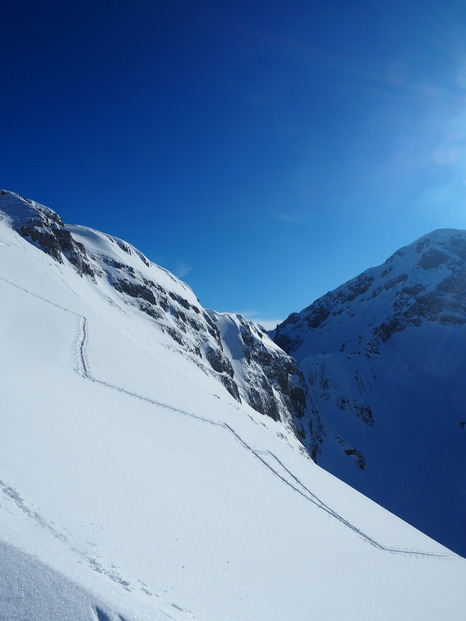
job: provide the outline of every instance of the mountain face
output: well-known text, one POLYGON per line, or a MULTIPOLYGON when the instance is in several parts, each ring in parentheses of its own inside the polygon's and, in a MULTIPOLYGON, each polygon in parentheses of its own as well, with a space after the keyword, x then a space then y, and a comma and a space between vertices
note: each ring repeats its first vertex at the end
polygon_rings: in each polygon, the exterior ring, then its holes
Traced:
POLYGON ((143 254, 122 240, 81 226, 65 225, 59 215, 43 205, 4 190, 0 194, 0 207, 8 216, 17 232, 61 264, 66 260, 74 267, 79 275, 88 277, 101 291, 105 291, 114 302, 135 307, 153 319, 154 326, 169 338, 170 345, 192 360, 206 373, 215 376, 238 402, 244 400, 259 412, 284 423, 295 432, 294 417, 302 418, 306 404, 306 391, 302 374, 294 360, 273 343, 264 330, 239 316, 220 315, 203 309, 190 288, 161 267, 151 263, 143 254), (233 346, 237 352, 241 348, 242 356, 233 355, 222 339, 219 328, 225 321, 237 327, 237 345, 233 346), (245 378, 249 385, 245 389, 245 378))
POLYGON ((258 327, 240 316, 204 311, 190 288, 119 239, 82 227, 65 225, 53 211, 8 192, 0 193, 0 376, 1 380, 0 523, 0 617, 12 621, 152 621, 159 619, 218 621, 286 621, 313 618, 360 620, 464 619, 466 562, 318 467, 306 454, 295 433, 324 450, 329 437, 327 428, 316 426, 303 370, 258 327))
POLYGON ((234 371, 234 376, 239 388, 240 396, 255 410, 270 417, 274 420, 283 422, 290 431, 297 435, 296 422, 302 419, 308 407, 308 396, 305 387, 303 375, 297 363, 270 339, 264 329, 240 315, 208 311, 211 318, 219 329, 225 352, 234 371))
POLYGON ((321 298, 299 313, 292 314, 276 329, 275 342, 297 360, 305 377, 312 405, 304 418, 309 426, 321 430, 318 442, 308 434, 304 439, 306 446, 314 451, 317 463, 388 509, 464 556, 466 552, 465 522, 466 518, 466 407, 466 231, 437 230, 395 253, 383 265, 369 270, 321 298))

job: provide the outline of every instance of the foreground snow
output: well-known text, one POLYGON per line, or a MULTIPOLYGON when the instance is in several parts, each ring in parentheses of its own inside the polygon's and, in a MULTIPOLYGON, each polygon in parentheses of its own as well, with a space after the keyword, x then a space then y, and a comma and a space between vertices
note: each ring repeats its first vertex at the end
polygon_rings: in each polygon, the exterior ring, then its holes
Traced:
POLYGON ((151 319, 121 304, 85 277, 80 278, 68 263, 59 264, 13 232, 5 217, 0 223, 0 278, 2 351, 0 373, 2 379, 0 475, 0 531, 3 540, 0 569, 12 590, 0 589, 0 619, 95 620, 167 619, 212 621, 330 619, 463 619, 466 605, 466 562, 315 466, 286 428, 234 400, 221 383, 172 347, 153 327, 151 319))

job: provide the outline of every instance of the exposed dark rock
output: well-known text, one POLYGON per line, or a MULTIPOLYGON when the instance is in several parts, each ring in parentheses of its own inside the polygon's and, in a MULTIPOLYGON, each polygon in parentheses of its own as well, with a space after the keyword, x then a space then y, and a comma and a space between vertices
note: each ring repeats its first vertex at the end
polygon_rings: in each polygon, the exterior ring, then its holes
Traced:
POLYGON ((347 397, 341 397, 337 400, 336 405, 340 410, 348 410, 353 413, 364 422, 367 426, 374 426, 374 421, 371 408, 369 405, 360 403, 355 400, 348 399, 347 397))
POLYGON ((401 282, 404 282, 408 280, 408 274, 402 274, 397 277, 389 280, 382 285, 374 289, 371 295, 372 298, 376 298, 382 291, 391 289, 401 282))
POLYGON ((420 267, 424 269, 429 269, 438 268, 442 264, 449 260, 449 256, 445 253, 437 249, 430 249, 423 254, 419 263, 420 267))
POLYGON ((182 334, 178 330, 173 327, 169 326, 165 326, 163 329, 170 335, 172 339, 180 345, 183 346, 185 343, 185 339, 184 339, 182 334))
POLYGON ((308 420, 308 435, 304 438, 303 445, 307 448, 310 455, 314 462, 318 463, 318 458, 325 434, 325 430, 321 420, 320 415, 316 407, 313 404, 310 409, 311 415, 308 420))
POLYGON ((290 354, 298 349, 303 344, 303 339, 301 335, 297 334, 292 337, 284 328, 288 319, 286 322, 277 326, 274 339, 275 343, 285 351, 286 353, 290 354))
POLYGON ((313 329, 320 327, 329 316, 330 312, 328 308, 322 304, 317 305, 312 307, 308 316, 304 318, 309 328, 313 329))
POLYGON ((130 246, 123 241, 119 239, 115 238, 113 238, 112 241, 116 241, 114 242, 125 252, 130 255, 131 253, 132 255, 130 246))
POLYGON ((241 399, 238 388, 237 384, 235 383, 233 379, 223 374, 219 376, 220 380, 227 390, 233 397, 237 401, 241 404, 241 399))
POLYGON ((144 285, 135 281, 131 281, 124 279, 116 279, 113 283, 114 288, 118 291, 126 294, 132 297, 137 298, 141 298, 153 305, 157 305, 157 302, 153 292, 147 285, 144 285))
POLYGON ((209 315, 205 310, 203 313, 203 318, 206 322, 208 326, 209 333, 218 341, 220 342, 221 339, 219 330, 209 315))
POLYGON ((405 324, 401 322, 395 318, 394 318, 387 323, 383 322, 377 327, 373 330, 373 334, 380 339, 383 344, 396 332, 400 332, 405 328, 405 324))
POLYGON ((419 284, 411 284, 407 286, 406 286, 401 289, 401 293, 411 297, 414 297, 420 294, 425 288, 425 287, 419 284))
POLYGON ((223 354, 219 349, 215 350, 211 347, 209 345, 206 350, 206 356, 211 366, 216 372, 221 373, 226 373, 229 377, 233 377, 234 373, 230 362, 223 354))
POLYGON ((366 467, 366 462, 363 455, 362 455, 361 451, 355 448, 348 448, 350 449, 345 449, 345 453, 352 458, 355 463, 360 469, 364 470, 366 467))
POLYGON ((36 245, 60 263, 63 263, 63 256, 76 268, 79 275, 87 275, 94 279, 95 277, 95 271, 91 265, 85 249, 83 245, 75 241, 71 233, 64 228, 63 222, 59 216, 50 210, 46 212, 36 208, 34 217, 20 227, 18 231, 24 238, 29 239, 36 245))
POLYGON ((369 276, 365 274, 362 274, 352 281, 348 282, 348 292, 344 299, 346 303, 355 300, 359 296, 363 294, 368 290, 371 285, 373 281, 373 277, 369 276))
POLYGON ((28 238, 42 249, 43 251, 51 256, 60 263, 63 263, 63 259, 60 250, 60 246, 57 237, 48 229, 43 229, 42 222, 32 220, 27 224, 23 225, 19 230, 20 235, 25 238, 28 238))

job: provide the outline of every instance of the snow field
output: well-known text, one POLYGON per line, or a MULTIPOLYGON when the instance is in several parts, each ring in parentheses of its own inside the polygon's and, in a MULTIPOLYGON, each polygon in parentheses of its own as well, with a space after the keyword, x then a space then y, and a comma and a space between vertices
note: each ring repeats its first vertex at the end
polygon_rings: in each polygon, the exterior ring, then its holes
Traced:
MULTIPOLYGON (((96 619, 95 602, 104 601, 127 620, 194 619, 205 621, 332 619, 461 619, 465 608, 466 563, 317 467, 299 451, 295 439, 278 437, 280 426, 232 400, 220 384, 152 334, 149 320, 130 308, 119 310, 67 265, 59 266, 38 250, 2 231, 0 255, 1 339, 0 376, 2 380, 0 459, 0 520, 4 537, 58 572, 87 593, 76 607, 82 619, 96 619), (346 520, 383 546, 422 551, 430 556, 390 552, 376 547, 345 524, 346 520)), ((46 597, 58 607, 49 618, 62 621, 63 601, 51 585, 46 597)), ((18 599, 15 606, 26 614, 26 604, 18 599)), ((0 564, 1 573, 9 572, 7 564, 0 564)))

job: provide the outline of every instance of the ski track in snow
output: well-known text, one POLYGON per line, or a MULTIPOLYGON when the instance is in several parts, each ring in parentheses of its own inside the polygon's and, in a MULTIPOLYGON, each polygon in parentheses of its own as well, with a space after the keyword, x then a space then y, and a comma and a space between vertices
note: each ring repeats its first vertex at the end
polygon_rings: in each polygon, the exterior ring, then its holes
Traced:
MULTIPOLYGON (((94 377, 91 372, 87 354, 88 332, 88 325, 87 318, 28 290, 0 276, 2 281, 28 294, 77 318, 77 329, 72 348, 73 357, 76 361, 75 371, 84 379, 142 401, 226 430, 247 451, 275 476, 297 494, 338 521, 342 525, 348 528, 370 545, 381 551, 394 554, 424 558, 446 559, 457 557, 453 554, 440 554, 385 546, 365 533, 321 500, 292 473, 275 454, 268 450, 260 450, 252 448, 228 423, 212 420, 197 414, 184 410, 94 377)), ((26 508, 16 491, 0 481, 0 489, 16 503, 20 509, 50 531, 55 536, 67 542, 67 538, 60 534, 36 513, 26 508)), ((93 559, 86 557, 93 568, 100 573, 104 573, 110 578, 120 583, 129 590, 130 585, 118 576, 106 571, 93 559)))

